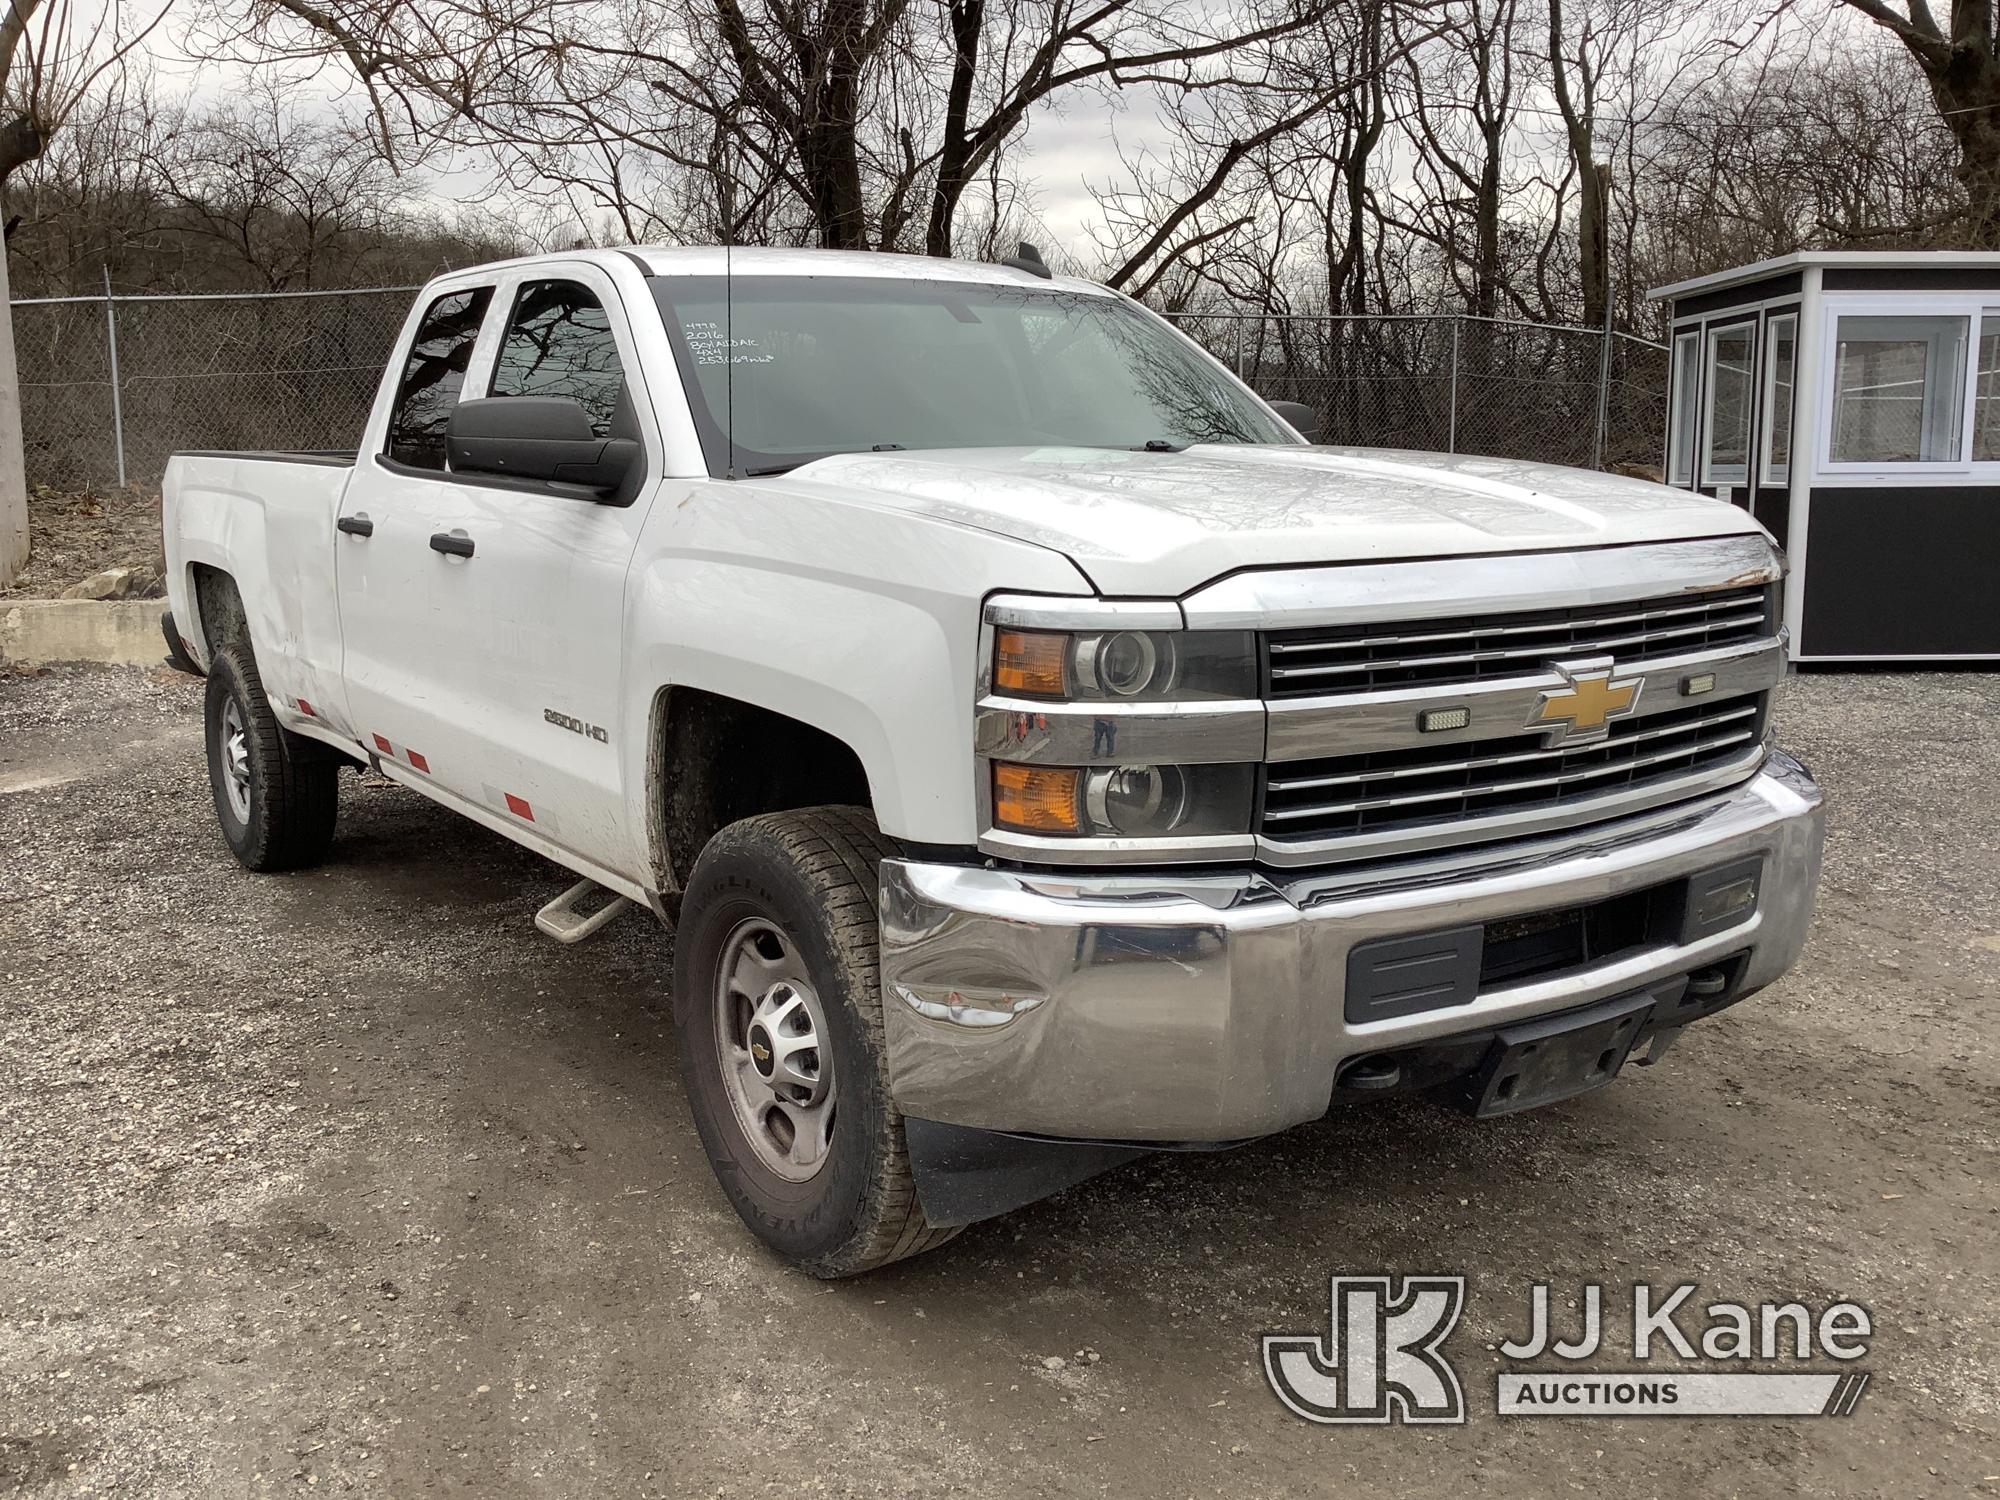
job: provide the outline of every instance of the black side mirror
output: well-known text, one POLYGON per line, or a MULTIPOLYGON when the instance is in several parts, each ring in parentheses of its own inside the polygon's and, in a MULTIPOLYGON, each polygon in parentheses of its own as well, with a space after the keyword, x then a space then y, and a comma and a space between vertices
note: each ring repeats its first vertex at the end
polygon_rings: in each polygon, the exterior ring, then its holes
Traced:
POLYGON ((1301 434, 1310 443, 1317 443, 1320 431, 1320 418, 1317 410, 1303 403, 1279 400, 1268 403, 1276 413, 1301 434))
POLYGON ((521 396, 465 400, 455 406, 447 422, 447 456, 452 471, 494 475, 575 485, 607 496, 621 487, 639 465, 643 447, 633 439, 598 437, 582 404, 570 398, 521 396))

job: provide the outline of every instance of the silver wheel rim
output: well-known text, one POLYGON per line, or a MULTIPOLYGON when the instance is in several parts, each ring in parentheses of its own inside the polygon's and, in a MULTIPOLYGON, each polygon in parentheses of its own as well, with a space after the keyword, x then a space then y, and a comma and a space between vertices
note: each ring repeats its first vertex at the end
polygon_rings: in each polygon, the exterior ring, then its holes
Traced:
POLYGON ((739 922, 722 945, 716 983, 715 1024, 724 1087, 738 1123, 758 1159, 775 1174, 794 1183, 811 1179, 829 1158, 836 1105, 836 1083, 825 1016, 795 944, 777 924, 760 917, 739 922))
POLYGON ((249 822, 251 783, 247 734, 239 707, 233 698, 224 703, 221 718, 221 750, 225 789, 231 810, 239 822, 249 822))

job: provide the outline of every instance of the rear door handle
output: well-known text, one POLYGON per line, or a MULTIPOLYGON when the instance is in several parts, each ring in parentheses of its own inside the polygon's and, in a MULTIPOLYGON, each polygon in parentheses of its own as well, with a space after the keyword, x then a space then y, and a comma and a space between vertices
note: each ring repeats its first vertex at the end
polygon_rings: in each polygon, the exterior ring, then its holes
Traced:
POLYGON ((474 555, 475 545, 471 538, 461 535, 440 532, 433 534, 429 541, 430 548, 438 553, 468 558, 474 555))
POLYGON ((354 515, 342 515, 336 521, 337 530, 345 534, 366 538, 372 536, 374 529, 373 521, 364 514, 358 513, 354 515))

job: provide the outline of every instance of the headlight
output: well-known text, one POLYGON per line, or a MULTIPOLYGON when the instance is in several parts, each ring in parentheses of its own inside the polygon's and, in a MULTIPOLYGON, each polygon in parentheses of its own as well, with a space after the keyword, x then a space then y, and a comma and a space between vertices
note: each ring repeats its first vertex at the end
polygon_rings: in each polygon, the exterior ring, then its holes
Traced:
POLYGON ((1257 697, 1257 643, 1250 632, 1115 631, 1071 634, 1008 629, 995 632, 994 690, 1006 696, 1084 700, 1192 700, 1257 697))
POLYGON ((1128 765, 1104 767, 1048 767, 996 761, 993 766, 993 824, 999 828, 1022 833, 1062 836, 1129 837, 1191 836, 1248 832, 1254 795, 1253 767, 1242 765, 1128 765))
POLYGON ((1171 637, 1128 631, 1110 634, 1079 637, 1073 651, 1079 687, 1087 692, 1121 698, 1136 697, 1157 686, 1164 687, 1171 683, 1178 663, 1171 637))
POLYGON ((1141 833, 1174 829, 1179 825, 1187 806, 1186 784, 1177 767, 1143 766, 1096 767, 1085 774, 1084 791, 1086 816, 1095 827, 1123 833, 1141 833))

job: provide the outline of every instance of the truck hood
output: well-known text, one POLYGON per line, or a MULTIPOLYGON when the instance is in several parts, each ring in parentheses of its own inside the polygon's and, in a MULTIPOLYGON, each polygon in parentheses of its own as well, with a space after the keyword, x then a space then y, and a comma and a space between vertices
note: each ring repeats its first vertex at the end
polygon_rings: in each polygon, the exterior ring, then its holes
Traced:
POLYGON ((838 489, 849 499, 903 508, 1051 548, 1068 556, 1105 595, 1175 597, 1236 569, 1603 546, 1757 532, 1745 510, 1660 484, 1593 471, 1495 458, 1370 449, 1203 444, 1170 454, 1058 447, 969 449, 831 456, 791 471, 778 485, 838 489))

